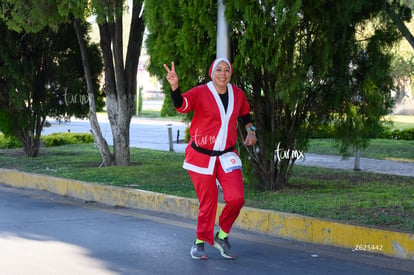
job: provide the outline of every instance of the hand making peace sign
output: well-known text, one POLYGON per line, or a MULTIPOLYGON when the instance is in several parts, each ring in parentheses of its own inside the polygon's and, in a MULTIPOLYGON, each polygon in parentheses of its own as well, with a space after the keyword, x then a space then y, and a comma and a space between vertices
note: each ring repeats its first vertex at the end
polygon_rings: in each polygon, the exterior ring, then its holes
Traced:
POLYGON ((169 83, 173 92, 174 91, 178 88, 178 77, 175 71, 175 67, 174 62, 171 62, 171 69, 165 64, 163 65, 167 72, 167 77, 166 75, 167 80, 169 83))

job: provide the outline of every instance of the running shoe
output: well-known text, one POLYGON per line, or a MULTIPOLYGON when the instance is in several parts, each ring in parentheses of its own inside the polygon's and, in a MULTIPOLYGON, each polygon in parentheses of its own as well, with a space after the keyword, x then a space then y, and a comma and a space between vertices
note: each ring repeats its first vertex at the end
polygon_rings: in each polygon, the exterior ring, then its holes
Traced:
POLYGON ((221 239, 218 238, 218 231, 214 238, 214 247, 220 251, 222 257, 229 259, 236 259, 236 255, 232 253, 231 246, 228 240, 228 237, 221 239))
POLYGON ((190 251, 190 254, 193 259, 203 259, 201 260, 207 259, 207 256, 204 247, 204 243, 200 243, 198 244, 194 243, 190 251))

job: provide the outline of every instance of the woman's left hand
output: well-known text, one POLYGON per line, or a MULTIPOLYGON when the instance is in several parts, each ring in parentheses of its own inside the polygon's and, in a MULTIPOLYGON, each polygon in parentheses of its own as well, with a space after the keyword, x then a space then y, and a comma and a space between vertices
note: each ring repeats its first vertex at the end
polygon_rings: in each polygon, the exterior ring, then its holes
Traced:
POLYGON ((244 142, 245 145, 250 146, 255 145, 257 141, 256 135, 252 132, 249 132, 246 137, 245 141, 244 142))

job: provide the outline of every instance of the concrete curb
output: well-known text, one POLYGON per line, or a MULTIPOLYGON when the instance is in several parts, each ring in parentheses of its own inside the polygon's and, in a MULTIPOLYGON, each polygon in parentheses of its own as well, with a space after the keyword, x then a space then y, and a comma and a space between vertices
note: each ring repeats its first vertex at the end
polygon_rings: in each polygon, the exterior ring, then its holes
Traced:
MULTIPOLYGON (((249 231, 287 239, 346 248, 357 251, 378 253, 384 255, 402 259, 414 260, 414 234, 353 225, 281 212, 256 209, 248 207, 244 207, 235 223, 235 227, 249 231)), ((25 188, 42 190, 87 201, 95 201, 109 205, 150 210, 174 214, 193 219, 197 219, 198 207, 198 200, 190 199, 146 191, 90 183, 5 169, 0 169, 0 183, 19 188, 25 188)), ((224 205, 219 202, 218 213, 220 213, 224 205)))

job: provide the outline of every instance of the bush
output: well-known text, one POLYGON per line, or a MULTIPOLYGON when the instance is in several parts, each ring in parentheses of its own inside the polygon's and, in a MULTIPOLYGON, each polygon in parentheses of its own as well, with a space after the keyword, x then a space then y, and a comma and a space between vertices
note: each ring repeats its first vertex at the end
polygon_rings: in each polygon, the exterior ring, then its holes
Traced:
POLYGON ((392 128, 388 127, 384 127, 379 135, 379 138, 389 139, 393 139, 394 131, 392 128))
MULTIPOLYGON (((370 138, 376 139, 375 138, 393 139, 410 140, 414 140, 414 128, 402 129, 394 129, 390 127, 386 126, 385 126, 378 135, 376 135, 370 138)), ((334 129, 332 125, 330 124, 323 124, 313 131, 312 134, 311 138, 315 139, 334 138, 334 129)))
POLYGON ((15 137, 6 137, 4 134, 0 133, 0 149, 6 149, 17 148, 21 148, 22 146, 21 142, 15 137))
POLYGON ((174 107, 171 97, 167 92, 160 112, 161 117, 173 117, 178 115, 178 114, 174 107))
POLYGON ((410 140, 414 140, 414 128, 410 128, 412 129, 405 129, 399 130, 397 129, 393 131, 393 138, 395 139, 410 140))
POLYGON ((190 138, 189 127, 186 127, 185 131, 184 142, 188 143, 189 142, 191 137, 190 138))
POLYGON ((388 127, 384 129, 380 135, 380 138, 391 139, 411 140, 414 140, 414 128, 404 129, 392 129, 388 127))
POLYGON ((63 145, 72 144, 93 143, 94 141, 92 134, 88 133, 54 133, 49 135, 42 137, 42 139, 46 147, 58 146, 63 145))

